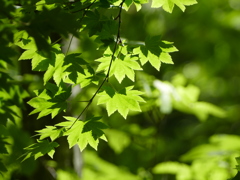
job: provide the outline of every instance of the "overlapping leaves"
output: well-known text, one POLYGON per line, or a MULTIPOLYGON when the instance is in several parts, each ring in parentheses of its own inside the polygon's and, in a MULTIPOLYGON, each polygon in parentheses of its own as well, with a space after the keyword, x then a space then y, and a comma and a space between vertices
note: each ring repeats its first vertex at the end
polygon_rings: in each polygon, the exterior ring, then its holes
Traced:
POLYGON ((28 103, 30 105, 35 108, 30 114, 32 114, 39 113, 38 118, 38 119, 49 114, 51 114, 52 118, 53 118, 62 111, 66 110, 67 106, 67 100, 71 94, 71 86, 67 87, 65 84, 61 83, 60 82, 60 86, 54 85, 56 84, 47 83, 45 87, 45 89, 35 91, 37 97, 32 98, 28 103))
POLYGON ((50 142, 47 140, 38 140, 38 142, 31 145, 25 148, 24 148, 27 152, 22 156, 25 156, 23 160, 21 161, 23 161, 31 157, 34 157, 35 160, 40 157, 46 154, 48 154, 52 159, 55 152, 55 148, 59 146, 59 144, 55 142, 50 142))
POLYGON ((168 54, 172 52, 178 51, 173 45, 173 43, 165 41, 161 41, 161 36, 154 36, 152 37, 147 37, 145 41, 145 46, 143 45, 136 48, 133 51, 134 54, 138 54, 140 60, 142 65, 149 61, 152 66, 158 70, 160 70, 161 62, 170 64, 174 64, 173 63, 171 56, 168 54))
POLYGON ((63 134, 67 136, 68 136, 67 139, 69 144, 69 148, 70 148, 77 144, 79 147, 81 151, 85 149, 88 144, 92 147, 97 150, 98 142, 99 144, 99 139, 107 140, 102 129, 104 129, 108 127, 103 123, 99 121, 102 117, 95 117, 88 119, 84 122, 79 120, 75 122, 76 118, 72 117, 66 117, 68 116, 64 117, 67 121, 57 124, 56 126, 64 127, 67 131, 63 134))
POLYGON ((64 82, 66 83, 75 84, 81 84, 81 87, 84 87, 88 85, 92 82, 93 82, 98 83, 96 82, 95 82, 97 77, 96 78, 95 73, 93 69, 86 61, 81 58, 80 57, 81 54, 77 53, 75 54, 71 54, 67 55, 64 59, 64 61, 59 69, 59 70, 56 71, 60 77, 62 77, 64 82))
MULTIPOLYGON (((118 15, 113 18, 106 17, 98 11, 98 5, 106 10, 110 7, 121 8, 128 10, 132 4, 136 5, 137 10, 141 10, 141 5, 148 2, 148 0, 125 0, 85 1, 70 3, 66 0, 59 3, 57 0, 42 0, 37 3, 33 2, 22 6, 19 11, 19 16, 16 22, 13 17, 6 9, 13 12, 16 8, 11 4, 11 8, 3 6, 4 13, 0 13, 3 16, 7 15, 12 24, 16 25, 16 29, 24 30, 16 33, 14 38, 15 44, 25 50, 18 60, 26 60, 31 59, 32 66, 32 70, 37 71, 43 71, 44 89, 35 91, 37 97, 32 98, 28 103, 35 108, 30 114, 39 113, 38 118, 49 115, 53 118, 62 111, 66 110, 67 106, 67 101, 71 94, 71 86, 66 84, 80 84, 82 88, 88 85, 95 80, 95 73, 91 65, 81 58, 79 54, 64 55, 61 51, 60 45, 51 43, 49 36, 53 33, 67 38, 70 33, 77 37, 80 28, 88 30, 90 36, 97 36, 96 39, 107 45, 115 43, 116 35, 120 36, 121 9, 118 15), (55 84, 49 83, 53 79, 55 84), (94 7, 95 11, 91 11, 92 7, 94 7), (34 8, 30 6, 34 4, 34 8)), ((135 80, 135 70, 143 70, 138 62, 139 59, 143 66, 148 60, 155 68, 159 70, 161 62, 172 63, 172 59, 168 53, 176 51, 176 49, 171 43, 162 41, 158 37, 146 38, 145 45, 134 49, 133 53, 128 51, 127 46, 120 47, 117 52, 107 50, 102 58, 98 59, 100 63, 96 71, 105 71, 106 76, 103 82, 110 76, 115 76, 120 84, 126 76, 133 81, 135 80)), ((106 140, 103 130, 107 126, 98 120, 102 119, 98 117, 91 118, 84 121, 77 120, 73 117, 65 117, 66 121, 53 126, 48 126, 41 130, 37 131, 40 137, 38 142, 27 147, 24 160, 33 157, 36 159, 46 154, 52 157, 58 144, 54 140, 62 136, 67 136, 68 143, 70 148, 77 144, 81 150, 85 149, 88 144, 96 150, 100 139, 106 140), (52 143, 45 139, 50 138, 52 143)), ((135 90, 130 86, 118 91, 111 87, 105 87, 103 91, 99 93, 98 104, 106 104, 107 111, 109 116, 117 110, 125 119, 130 111, 141 111, 139 103, 144 101, 140 96, 142 92, 135 90)), ((154 0, 153 7, 163 7, 164 10, 171 12, 175 4, 184 10, 186 5, 194 4, 196 0, 154 0)), ((16 115, 6 100, 7 95, 14 95, 11 100, 15 101, 15 94, 1 89, 0 100, 1 109, 0 114, 8 113, 2 124, 6 125, 6 119, 13 120, 16 115)), ((6 50, 6 54, 0 55, 0 57, 8 63, 10 62, 9 55, 14 52, 4 46, 9 42, 4 40, 1 49, 6 50)), ((0 161, 0 170, 4 170, 2 163, 0 161)), ((1 62, 0 67, 5 67, 5 64, 1 62)), ((7 32, 7 36, 13 36, 7 32)), ((97 90, 96 94, 102 85, 97 90)))
MULTIPOLYGON (((173 10, 175 5, 177 6, 184 12, 186 8, 185 6, 193 5, 197 3, 197 1, 195 0, 152 0, 152 4, 151 7, 154 8, 158 8, 162 7, 166 12, 172 13, 173 10)), ((123 5, 124 9, 129 10, 129 9, 133 4, 137 7, 136 8, 138 12, 142 7, 142 4, 148 3, 150 1, 148 0, 125 0, 123 5)), ((119 0, 111 0, 110 3, 116 6, 120 4, 123 1, 119 0)))
POLYGON ((102 117, 94 117, 90 118, 85 121, 78 120, 74 117, 65 116, 66 121, 59 123, 54 126, 47 126, 44 129, 37 131, 39 136, 40 136, 39 140, 35 143, 25 148, 26 152, 22 157, 24 156, 23 161, 33 156, 35 160, 36 159, 46 154, 48 154, 52 159, 55 152, 55 148, 59 146, 54 140, 62 136, 67 136, 67 140, 69 144, 69 148, 70 148, 77 144, 81 151, 85 149, 88 144, 92 147, 97 150, 98 144, 100 139, 107 141, 104 133, 102 130, 108 128, 105 124, 99 121, 102 117), (49 137, 52 143, 45 139, 49 137))
POLYGON ((51 47, 50 55, 49 57, 45 55, 40 51, 38 51, 34 40, 25 33, 18 35, 21 37, 21 41, 20 41, 15 44, 19 46, 25 50, 19 58, 19 60, 27 60, 31 59, 32 65, 32 70, 37 71, 45 71, 43 79, 45 84, 52 78, 58 86, 61 81, 66 83, 75 84, 81 84, 81 87, 84 87, 88 85, 92 82, 96 83, 96 78, 95 73, 93 69, 86 61, 81 58, 79 53, 74 54, 70 54, 66 56, 61 52, 60 45, 56 44, 51 47))
POLYGON ((152 7, 155 8, 161 7, 166 11, 170 13, 172 13, 173 9, 175 5, 179 7, 182 11, 185 11, 186 7, 184 6, 187 6, 192 5, 197 3, 197 1, 195 0, 153 0, 152 3, 152 7))
POLYGON ((50 141, 53 141, 59 137, 63 136, 63 135, 66 130, 65 128, 60 128, 60 129, 55 126, 46 126, 46 128, 36 131, 37 132, 38 132, 39 137, 40 135, 39 139, 42 140, 48 137, 52 140, 50 141))
POLYGON ((59 84, 62 78, 63 77, 59 76, 58 69, 61 68, 63 62, 64 56, 64 55, 61 51, 60 47, 57 43, 51 47, 51 51, 49 52, 49 56, 47 56, 42 52, 37 50, 37 48, 35 44, 35 41, 25 33, 23 35, 22 33, 21 41, 15 44, 25 50, 19 58, 19 60, 29 60, 31 59, 32 66, 32 70, 37 71, 47 71, 44 73, 44 77, 43 79, 45 84, 53 77, 56 83, 59 84))
POLYGON ((117 91, 112 88, 108 86, 105 86, 103 91, 98 94, 99 98, 98 100, 98 104, 106 104, 106 108, 109 116, 115 112, 116 111, 117 111, 126 119, 127 116, 130 110, 135 111, 141 111, 139 104, 139 102, 146 102, 139 96, 143 94, 142 92, 136 90, 132 90, 133 88, 133 86, 127 87, 118 91, 117 91))
POLYGON ((98 67, 97 71, 102 71, 104 70, 106 74, 108 71, 111 60, 112 60, 111 68, 110 71, 109 76, 110 76, 114 75, 119 82, 120 84, 122 81, 126 76, 133 81, 135 80, 135 70, 142 70, 142 69, 137 61, 138 57, 130 55, 132 54, 127 54, 127 47, 123 47, 123 49, 121 49, 118 55, 114 57, 113 61, 112 58, 112 52, 109 47, 106 51, 105 50, 104 56, 96 60, 99 62, 101 62, 101 63, 98 67))

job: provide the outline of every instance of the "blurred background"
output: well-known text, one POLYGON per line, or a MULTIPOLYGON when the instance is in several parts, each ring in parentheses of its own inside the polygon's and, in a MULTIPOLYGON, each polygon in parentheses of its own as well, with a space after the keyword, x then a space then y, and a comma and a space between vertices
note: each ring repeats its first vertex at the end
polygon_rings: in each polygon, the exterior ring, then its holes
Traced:
MULTIPOLYGON (((31 136, 35 135, 35 131, 40 129, 47 125, 58 122, 58 118, 52 120, 48 117, 37 120, 35 115, 27 115, 33 110, 27 104, 22 113, 22 119, 18 119, 18 127, 10 126, 10 140, 13 145, 8 148, 11 155, 2 158, 4 163, 8 165, 9 171, 0 179, 27 180, 49 179, 68 180, 154 180, 224 180, 232 178, 237 174, 235 158, 239 156, 240 144, 240 28, 240 0, 199 0, 198 4, 187 7, 184 13, 176 6, 171 15, 160 8, 153 9, 146 3, 138 13, 133 5, 128 12, 124 11, 122 17, 121 37, 127 41, 143 42, 148 35, 152 36, 161 35, 163 40, 173 42, 179 51, 171 54, 175 65, 162 64, 159 72, 148 63, 144 65, 144 71, 136 74, 136 82, 135 87, 145 92, 146 103, 141 104, 142 113, 131 113, 126 120, 117 113, 108 117, 104 106, 96 107, 96 100, 88 111, 104 116, 104 121, 110 127, 105 132, 109 142, 100 141, 98 151, 89 147, 81 153, 77 146, 69 150, 66 139, 62 138, 58 140, 61 145, 56 151, 54 158, 44 157, 36 161, 29 159, 22 163, 16 162, 16 158, 25 151, 21 150, 35 140, 31 136)), ((23 85, 29 92, 41 86, 41 74, 31 72, 31 61, 21 61, 17 70, 13 69, 12 74, 23 81, 23 85)), ((96 59, 100 57, 102 52, 97 51, 94 40, 83 33, 70 52, 83 52, 83 57, 90 59, 96 59)), ((85 90, 76 87, 73 99, 89 99, 95 87, 85 90)), ((76 101, 69 107, 68 114, 77 115, 85 105, 76 101)), ((128 84, 128 80, 122 82, 128 84)))

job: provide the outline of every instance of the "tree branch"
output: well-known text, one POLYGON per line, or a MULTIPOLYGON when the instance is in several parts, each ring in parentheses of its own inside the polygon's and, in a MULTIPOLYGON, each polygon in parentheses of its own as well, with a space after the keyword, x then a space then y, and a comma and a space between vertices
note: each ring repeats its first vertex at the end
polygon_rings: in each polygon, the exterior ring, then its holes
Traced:
POLYGON ((107 73, 104 79, 100 85, 99 86, 95 93, 93 95, 91 99, 89 100, 87 105, 86 106, 79 115, 73 123, 68 130, 70 130, 73 126, 79 119, 82 115, 88 108, 91 104, 93 100, 96 96, 102 87, 108 79, 109 77, 112 64, 116 52, 117 46, 121 40, 120 34, 121 22, 121 16, 123 3, 126 1, 124 0, 120 3, 119 7, 119 9, 120 7, 119 12, 116 18, 114 19, 118 19, 118 29, 117 33, 116 42, 115 42, 113 51, 110 62, 109 67, 107 71, 107 73))

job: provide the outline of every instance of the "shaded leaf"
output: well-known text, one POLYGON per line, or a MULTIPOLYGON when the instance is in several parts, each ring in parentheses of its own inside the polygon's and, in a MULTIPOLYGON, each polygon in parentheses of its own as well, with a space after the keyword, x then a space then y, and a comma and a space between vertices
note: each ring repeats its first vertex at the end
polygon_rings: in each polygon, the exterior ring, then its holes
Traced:
POLYGON ((53 84, 49 83, 47 83, 44 90, 35 91, 37 97, 33 98, 29 101, 28 100, 28 104, 35 108, 30 114, 32 114, 39 113, 38 118, 38 119, 49 114, 51 114, 53 119, 59 112, 66 110, 67 106, 67 104, 66 100, 68 99, 71 94, 71 86, 67 87, 66 86, 65 84, 61 83, 59 87, 53 84))
POLYGON ((95 73, 93 69, 86 61, 79 57, 82 54, 76 53, 74 54, 70 54, 65 57, 63 61, 64 61, 62 65, 59 69, 59 71, 57 70, 58 75, 62 78, 64 82, 72 84, 80 84, 82 88, 90 84, 91 82, 96 83, 96 77, 95 73))
POLYGON ((25 156, 23 160, 21 161, 24 161, 29 158, 32 157, 34 157, 35 160, 40 157, 46 155, 44 154, 48 154, 52 159, 55 152, 55 148, 59 146, 59 144, 55 142, 50 142, 47 140, 38 140, 38 142, 31 145, 25 148, 24 148, 27 152, 22 156, 25 156))

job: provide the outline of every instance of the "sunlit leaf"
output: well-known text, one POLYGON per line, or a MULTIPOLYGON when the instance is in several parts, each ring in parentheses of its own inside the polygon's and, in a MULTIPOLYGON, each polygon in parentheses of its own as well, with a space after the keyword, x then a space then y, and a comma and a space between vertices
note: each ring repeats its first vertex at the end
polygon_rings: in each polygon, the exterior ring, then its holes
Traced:
POLYGON ((102 129, 104 129, 108 127, 103 123, 99 121, 102 118, 98 117, 94 117, 89 119, 85 121, 77 120, 75 123, 76 118, 72 117, 65 117, 67 116, 63 117, 68 120, 68 121, 57 124, 57 126, 65 127, 68 130, 63 134, 68 137, 67 138, 69 144, 69 148, 70 148, 77 144, 82 152, 85 149, 88 144, 96 150, 100 139, 107 141, 107 140, 102 129), (74 126, 73 122, 75 122, 74 126))
POLYGON ((40 140, 44 139, 48 137, 51 137, 49 138, 53 141, 59 137, 62 136, 65 130, 66 129, 62 128, 58 129, 57 127, 53 126, 46 126, 46 128, 36 131, 36 132, 40 133, 38 135, 41 137, 39 138, 40 140))
POLYGON ((71 94, 71 87, 66 87, 66 85, 62 83, 59 87, 53 84, 49 83, 47 83, 44 90, 40 91, 41 90, 37 91, 36 92, 37 97, 33 98, 29 101, 28 100, 28 104, 35 108, 30 114, 32 114, 39 113, 38 118, 40 118, 49 114, 51 114, 53 119, 59 112, 66 110, 67 106, 67 102, 66 101, 69 97, 71 94))
POLYGON ((152 6, 150 7, 157 8, 162 7, 164 10, 170 13, 172 13, 173 9, 175 5, 179 7, 182 11, 185 11, 186 7, 184 6, 187 6, 192 5, 197 3, 197 1, 195 0, 153 0, 152 2, 152 6))
POLYGON ((139 59, 142 65, 149 61, 152 66, 158 70, 160 70, 161 62, 170 64, 174 64, 173 63, 171 56, 168 54, 172 52, 178 51, 173 45, 173 43, 165 41, 161 41, 161 36, 155 36, 153 37, 147 37, 145 41, 145 46, 140 46, 134 49, 133 52, 134 54, 138 54, 139 55, 139 59))
POLYGON ((141 111, 139 104, 139 102, 146 102, 138 95, 142 95, 143 93, 139 91, 135 90, 131 90, 133 89, 133 86, 127 87, 119 91, 117 91, 110 87, 106 86, 103 91, 98 94, 99 98, 98 99, 98 104, 106 104, 106 108, 109 116, 112 114, 116 111, 117 111, 126 119, 127 116, 130 110, 135 111, 141 111))
MULTIPOLYGON (((122 54, 113 59, 111 66, 110 72, 110 76, 114 75, 119 82, 120 84, 122 81, 126 76, 133 81, 135 80, 135 70, 142 70, 142 69, 138 63, 137 61, 138 59, 137 57, 133 57, 129 54, 126 55, 122 54)), ((105 53, 104 57, 97 59, 98 62, 102 62, 101 63, 98 67, 97 71, 101 71, 104 70, 106 74, 107 73, 109 68, 112 57, 113 56, 109 53, 111 52, 108 48, 105 53)), ((126 47, 123 48, 126 49, 126 47)))

